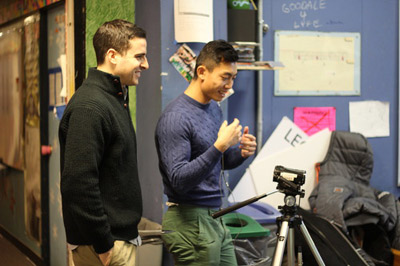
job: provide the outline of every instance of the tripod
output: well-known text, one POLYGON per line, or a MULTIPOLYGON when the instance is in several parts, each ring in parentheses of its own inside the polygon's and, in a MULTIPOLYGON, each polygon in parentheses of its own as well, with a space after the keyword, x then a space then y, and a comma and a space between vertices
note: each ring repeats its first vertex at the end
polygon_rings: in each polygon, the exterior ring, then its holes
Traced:
MULTIPOLYGON (((285 195, 285 206, 279 206, 283 215, 277 218, 277 223, 280 229, 277 238, 277 242, 275 250, 273 259, 272 266, 277 266, 282 264, 284 252, 286 242, 287 240, 287 251, 288 265, 295 265, 294 230, 295 226, 299 228, 303 236, 312 252, 313 255, 319 265, 325 265, 303 221, 301 216, 297 215, 297 209, 295 203, 295 196, 291 195, 285 195)), ((300 258, 299 261, 300 264, 300 258)))
POLYGON ((305 181, 305 172, 306 171, 288 168, 279 165, 275 167, 274 172, 273 181, 278 182, 277 190, 257 196, 224 209, 214 213, 211 215, 214 219, 227 213, 233 211, 274 193, 281 192, 285 194, 284 202, 285 206, 279 206, 283 215, 277 218, 277 223, 280 229, 278 235, 277 242, 273 259, 272 266, 277 266, 282 264, 282 263, 286 241, 287 241, 288 253, 288 261, 290 266, 294 266, 295 261, 294 248, 294 228, 295 226, 299 227, 311 251, 319 266, 325 266, 325 265, 303 221, 301 216, 297 215, 296 200, 296 195, 300 195, 300 198, 304 197, 305 192, 301 188, 305 181))

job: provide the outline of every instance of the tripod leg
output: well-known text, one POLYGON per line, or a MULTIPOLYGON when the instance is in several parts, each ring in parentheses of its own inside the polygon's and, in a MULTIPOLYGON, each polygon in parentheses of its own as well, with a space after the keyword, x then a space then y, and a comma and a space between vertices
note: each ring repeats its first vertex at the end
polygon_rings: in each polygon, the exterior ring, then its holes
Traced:
POLYGON ((287 241, 287 249, 288 265, 295 265, 295 241, 294 228, 290 228, 289 226, 289 233, 287 241))
POLYGON ((306 227, 303 222, 304 221, 301 221, 300 228, 303 235, 317 262, 319 266, 323 266, 325 265, 314 243, 306 227))
POLYGON ((288 234, 289 229, 289 225, 288 221, 283 221, 281 225, 281 226, 278 237, 273 259, 272 266, 279 266, 281 265, 284 253, 285 245, 288 234))

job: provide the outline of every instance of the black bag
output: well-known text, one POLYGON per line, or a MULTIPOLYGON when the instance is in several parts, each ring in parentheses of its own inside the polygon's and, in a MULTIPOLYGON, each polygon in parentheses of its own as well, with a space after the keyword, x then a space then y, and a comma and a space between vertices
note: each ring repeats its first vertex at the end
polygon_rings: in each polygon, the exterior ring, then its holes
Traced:
MULTIPOLYGON (((320 255, 326 266, 341 266, 339 265, 363 266, 376 265, 367 254, 365 251, 360 248, 356 248, 352 242, 342 231, 339 227, 322 217, 316 215, 308 211, 298 208, 298 214, 302 217, 304 225, 305 225, 312 239, 315 244, 320 255)), ((318 265, 300 230, 296 229, 295 232, 295 239, 296 255, 300 245, 303 259, 303 265, 318 265)))
POLYGON ((357 243, 361 241, 361 246, 364 251, 368 254, 373 262, 378 266, 388 266, 393 264, 394 255, 391 250, 390 240, 387 233, 380 225, 374 224, 366 224, 352 227, 348 227, 352 240, 357 243), (353 232, 362 232, 358 236, 353 232))

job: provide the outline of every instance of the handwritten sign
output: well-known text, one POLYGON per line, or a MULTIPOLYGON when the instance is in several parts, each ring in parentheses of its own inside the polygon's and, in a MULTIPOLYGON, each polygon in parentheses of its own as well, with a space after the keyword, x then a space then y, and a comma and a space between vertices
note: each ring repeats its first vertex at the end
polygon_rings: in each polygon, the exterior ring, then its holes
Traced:
POLYGON ((318 18, 311 18, 309 15, 313 13, 316 13, 320 10, 326 9, 328 7, 327 0, 317 0, 309 1, 300 0, 296 1, 287 1, 281 5, 281 9, 284 14, 298 14, 298 18, 293 23, 293 29, 303 29, 312 28, 314 29, 321 28, 323 25, 318 18))
POLYGON ((336 111, 335 107, 294 107, 294 123, 300 128, 308 135, 310 136, 328 127, 330 131, 334 131, 336 128, 336 111))

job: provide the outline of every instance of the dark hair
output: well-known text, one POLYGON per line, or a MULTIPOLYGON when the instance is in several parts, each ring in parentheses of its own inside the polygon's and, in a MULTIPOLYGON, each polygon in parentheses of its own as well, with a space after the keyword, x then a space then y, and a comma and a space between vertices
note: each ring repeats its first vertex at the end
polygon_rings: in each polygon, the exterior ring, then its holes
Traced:
POLYGON ((231 44, 230 44, 224 40, 215 40, 209 42, 204 46, 196 60, 196 65, 194 73, 194 79, 197 79, 197 70, 200 65, 204 65, 209 71, 213 71, 214 67, 220 63, 225 62, 230 63, 238 61, 238 55, 237 51, 233 48, 231 44))
POLYGON ((96 55, 97 63, 98 65, 104 63, 105 55, 107 51, 111 48, 115 49, 118 53, 124 54, 130 47, 129 41, 135 38, 146 38, 146 33, 143 29, 128 21, 120 19, 110 21, 106 22, 101 26, 99 28, 94 35, 93 40, 93 44, 96 55))

